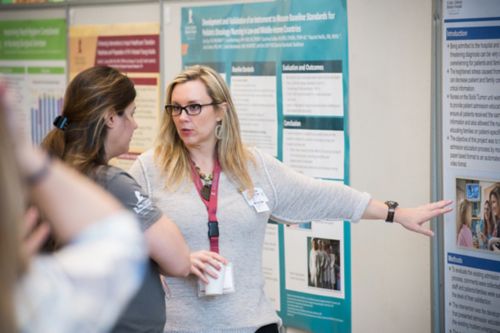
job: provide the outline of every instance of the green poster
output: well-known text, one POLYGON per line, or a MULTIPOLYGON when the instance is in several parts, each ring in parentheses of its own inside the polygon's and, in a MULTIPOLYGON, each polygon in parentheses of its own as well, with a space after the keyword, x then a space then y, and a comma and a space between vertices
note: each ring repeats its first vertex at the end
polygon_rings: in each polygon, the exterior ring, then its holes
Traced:
POLYGON ((66 19, 23 20, 0 21, 0 76, 7 84, 8 88, 17 101, 13 107, 14 111, 18 114, 21 123, 25 131, 30 134, 33 142, 38 145, 52 128, 52 121, 62 111, 62 99, 66 84, 66 70, 67 38, 66 19))
POLYGON ((66 60, 66 23, 65 19, 49 19, 47 20, 27 20, 5 21, 0 22, 0 60, 66 60))

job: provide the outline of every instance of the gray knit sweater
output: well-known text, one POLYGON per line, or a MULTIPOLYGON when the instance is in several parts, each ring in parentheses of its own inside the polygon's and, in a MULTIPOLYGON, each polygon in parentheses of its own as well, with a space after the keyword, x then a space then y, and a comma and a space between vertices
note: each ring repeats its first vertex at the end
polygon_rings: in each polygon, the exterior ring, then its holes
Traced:
MULTIPOLYGON (((246 201, 235 185, 223 171, 220 178, 217 215, 219 223, 220 236, 219 243, 221 255, 233 263, 235 289, 235 293, 218 296, 198 298, 197 293, 197 279, 192 274, 187 278, 168 278, 172 298, 167 299, 167 322, 165 332, 235 333, 239 332, 252 333, 261 326, 280 321, 271 303, 264 295, 264 280, 261 268, 262 262, 263 244, 267 222, 270 218, 278 222, 293 223, 301 223, 313 220, 336 220, 341 219, 359 221, 371 198, 367 193, 362 193, 340 184, 312 179, 296 172, 271 156, 254 149, 253 153, 257 162, 256 167, 250 162, 249 169, 255 187, 263 189, 269 201, 270 212, 257 213, 246 201)), ((207 226, 208 216, 206 207, 201 200, 191 179, 187 179, 176 191, 165 190, 165 178, 155 164, 152 149, 139 157, 131 168, 130 173, 145 190, 156 205, 179 226, 191 250, 209 250, 209 241, 207 235, 207 226)))

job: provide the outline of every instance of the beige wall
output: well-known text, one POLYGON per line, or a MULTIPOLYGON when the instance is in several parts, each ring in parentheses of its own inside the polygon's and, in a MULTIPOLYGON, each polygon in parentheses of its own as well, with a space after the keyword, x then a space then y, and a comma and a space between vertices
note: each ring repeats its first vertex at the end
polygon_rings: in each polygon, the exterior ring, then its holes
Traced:
MULTIPOLYGON (((418 205, 430 201, 431 56, 432 0, 386 0, 372 1, 348 0, 350 93, 351 181, 353 187, 368 191, 376 198, 397 200, 404 206, 418 205)), ((375 329, 379 332, 431 332, 431 320, 430 241, 425 237, 404 231, 400 226, 368 221, 363 221, 352 228, 352 292, 353 332, 367 332, 375 329)))

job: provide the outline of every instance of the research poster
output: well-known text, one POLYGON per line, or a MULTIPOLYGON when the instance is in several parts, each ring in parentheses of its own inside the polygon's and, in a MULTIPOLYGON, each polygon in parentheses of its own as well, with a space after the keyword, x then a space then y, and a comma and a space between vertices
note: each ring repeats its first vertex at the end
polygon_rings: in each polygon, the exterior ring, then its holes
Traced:
POLYGON ((444 317, 445 332, 500 332, 500 45, 500 6, 498 1, 492 0, 475 1, 471 0, 445 0, 443 4, 442 57, 442 134, 443 153, 442 158, 444 197, 455 200, 456 204, 454 211, 444 217, 444 317))
POLYGON ((46 20, 13 20, 0 22, 0 77, 6 82, 13 97, 12 107, 22 125, 23 130, 31 139, 33 143, 40 144, 45 135, 52 129, 52 123, 55 117, 61 113, 63 96, 66 83, 66 19, 48 19, 46 20))
MULTIPOLYGON (((239 118, 244 142, 278 158, 297 171, 309 176, 334 182, 349 183, 348 110, 348 57, 346 1, 321 0, 308 2, 293 0, 258 3, 248 3, 182 8, 181 45, 183 65, 204 64, 217 70, 229 84, 239 118)), ((341 221, 312 221, 298 225, 283 226, 270 221, 264 243, 263 271, 266 281, 266 294, 273 302, 285 325, 315 332, 351 332, 350 240, 348 223, 341 221)))
POLYGON ((133 80, 137 94, 135 102, 136 106, 135 119, 138 124, 138 128, 134 133, 130 146, 130 151, 113 160, 112 164, 128 169, 137 156, 152 146, 157 128, 160 109, 160 89, 159 36, 159 23, 146 23, 143 24, 81 25, 74 25, 70 27, 69 64, 70 77, 72 78, 83 70, 96 65, 104 65, 117 68, 133 80))

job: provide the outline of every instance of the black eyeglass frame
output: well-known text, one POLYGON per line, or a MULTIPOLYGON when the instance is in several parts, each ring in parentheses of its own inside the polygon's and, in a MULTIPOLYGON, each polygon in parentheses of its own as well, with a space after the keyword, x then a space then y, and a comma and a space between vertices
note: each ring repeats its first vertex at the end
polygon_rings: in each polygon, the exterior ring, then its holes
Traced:
POLYGON ((200 114, 202 110, 203 107, 208 106, 213 106, 221 104, 222 103, 210 102, 212 103, 203 104, 195 103, 189 104, 185 106, 169 104, 165 105, 165 111, 170 115, 174 117, 180 116, 184 110, 188 116, 195 116, 200 114), (199 111, 194 111, 194 112, 189 110, 190 107, 194 107, 199 111), (178 113, 174 112, 174 108, 179 108, 180 110, 178 113), (168 110, 170 109, 171 111, 168 110))

